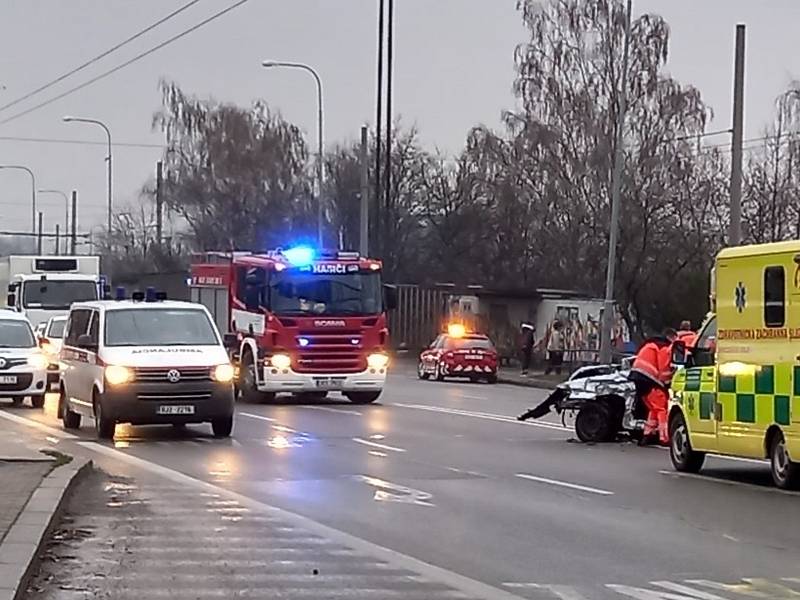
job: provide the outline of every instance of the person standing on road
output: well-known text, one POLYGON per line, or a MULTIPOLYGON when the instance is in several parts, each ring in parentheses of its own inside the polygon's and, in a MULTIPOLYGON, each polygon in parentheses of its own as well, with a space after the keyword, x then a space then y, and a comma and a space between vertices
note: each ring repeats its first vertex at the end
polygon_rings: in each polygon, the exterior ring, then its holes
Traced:
POLYGON ((668 391, 672 376, 672 366, 671 362, 672 344, 678 336, 674 329, 666 328, 661 336, 652 337, 646 340, 637 353, 629 377, 636 386, 637 396, 642 399, 648 410, 648 415, 644 430, 644 436, 641 443, 645 445, 656 440, 665 445, 669 442, 667 419, 668 404, 669 400, 668 391))
POLYGON ((557 375, 561 375, 565 346, 565 340, 560 321, 554 320, 547 343, 547 366, 545 372, 545 376, 554 371, 557 375))
POLYGON ((534 344, 535 332, 535 328, 532 324, 525 322, 521 323, 521 342, 522 364, 522 376, 527 376, 531 361, 534 344))

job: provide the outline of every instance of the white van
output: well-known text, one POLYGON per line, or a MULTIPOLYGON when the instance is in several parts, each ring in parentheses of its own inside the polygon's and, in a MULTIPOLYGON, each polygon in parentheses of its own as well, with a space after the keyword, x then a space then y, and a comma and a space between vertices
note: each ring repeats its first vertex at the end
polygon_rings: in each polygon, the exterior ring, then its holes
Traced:
POLYGON ((63 369, 60 383, 58 412, 66 429, 79 428, 83 416, 93 418, 99 439, 112 439, 117 423, 146 424, 181 424, 210 422, 215 436, 228 438, 233 428, 234 398, 233 385, 234 371, 217 329, 204 306, 192 303, 157 300, 154 296, 145 301, 143 294, 135 294, 132 300, 107 300, 73 304, 70 310, 60 356, 63 369))
POLYGON ((0 398, 11 398, 16 405, 20 405, 25 397, 30 397, 34 408, 44 407, 47 381, 47 371, 49 360, 40 349, 30 323, 25 316, 10 310, 0 309, 0 398))

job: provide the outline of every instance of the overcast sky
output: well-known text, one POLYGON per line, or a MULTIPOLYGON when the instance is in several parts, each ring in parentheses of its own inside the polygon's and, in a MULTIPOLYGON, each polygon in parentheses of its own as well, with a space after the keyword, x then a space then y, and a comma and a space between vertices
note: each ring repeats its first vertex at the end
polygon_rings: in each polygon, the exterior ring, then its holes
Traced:
MULTIPOLYGON (((61 123, 62 114, 99 118, 110 126, 115 142, 159 144, 163 137, 150 129, 152 113, 159 108, 158 80, 163 77, 177 81, 186 91, 244 105, 262 97, 313 136, 316 115, 313 81, 300 71, 266 71, 259 66, 263 58, 303 61, 316 66, 325 81, 326 141, 356 139, 361 124, 374 122, 376 21, 377 0, 253 0, 181 40, 98 83, 0 127, 0 135, 104 141, 103 130, 87 125, 61 123)), ((406 124, 417 123, 425 143, 453 153, 459 150, 469 127, 480 122, 496 128, 502 110, 513 107, 513 49, 525 37, 515 0, 396 0, 395 108, 406 124)), ((734 29, 738 21, 747 24, 746 136, 755 137, 771 117, 774 99, 800 72, 796 33, 800 25, 800 0, 634 0, 634 13, 655 12, 665 17, 673 30, 668 68, 672 75, 699 88, 717 116, 709 129, 729 127, 734 29)), ((0 86, 0 106, 103 51, 181 5, 188 0, 3 0, 0 4, 0 86)), ((79 189, 80 203, 80 230, 105 222, 105 147, 0 140, 0 164, 25 164, 35 171, 40 188, 79 189)), ((66 82, 0 114, 0 121, 114 66, 231 4, 234 0, 201 0, 191 9, 66 82)), ((160 149, 119 147, 115 148, 115 201, 120 207, 131 203, 154 170, 160 149)), ((24 173, 0 170, 0 230, 27 230, 30 225, 30 185, 24 173)), ((40 197, 47 225, 63 222, 63 201, 55 195, 40 197)))

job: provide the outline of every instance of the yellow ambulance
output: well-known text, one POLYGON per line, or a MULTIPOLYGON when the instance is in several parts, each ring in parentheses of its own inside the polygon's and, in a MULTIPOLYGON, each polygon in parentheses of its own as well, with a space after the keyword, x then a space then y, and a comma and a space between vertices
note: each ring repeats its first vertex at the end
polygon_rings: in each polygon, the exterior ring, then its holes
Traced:
POLYGON ((785 242, 728 248, 717 255, 711 279, 712 313, 701 328, 694 348, 687 355, 676 347, 672 361, 679 367, 672 381, 672 400, 670 408, 670 456, 677 471, 696 472, 701 469, 706 453, 769 459, 774 482, 780 489, 800 488, 800 241, 785 242))

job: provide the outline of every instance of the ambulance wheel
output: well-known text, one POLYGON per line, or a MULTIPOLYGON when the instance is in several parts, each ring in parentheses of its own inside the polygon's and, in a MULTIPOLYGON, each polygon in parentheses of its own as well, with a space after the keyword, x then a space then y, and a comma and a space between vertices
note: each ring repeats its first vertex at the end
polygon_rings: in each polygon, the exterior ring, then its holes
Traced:
POLYGON ((669 425, 670 437, 670 456, 674 469, 679 472, 698 473, 702 467, 705 459, 705 453, 696 451, 692 449, 687 426, 683 417, 680 413, 676 413, 672 418, 669 425))
POLYGON ((381 391, 376 391, 372 392, 351 392, 344 394, 352 403, 357 404, 367 404, 375 402, 381 395, 381 391))
POLYGON ((35 395, 31 396, 31 404, 33 408, 38 409, 43 408, 45 404, 45 394, 35 395))
POLYGON ((784 436, 779 432, 773 437, 770 449, 770 461, 772 478, 776 486, 781 489, 788 490, 797 490, 800 486, 800 463, 792 462, 789 455, 784 436))
POLYGON ((241 371, 242 379, 240 383, 240 398, 247 403, 262 403, 274 401, 275 397, 275 392, 263 392, 258 390, 256 377, 256 373, 252 354, 248 351, 244 356, 241 371))
POLYGON ((422 380, 427 380, 431 377, 429 373, 425 372, 423 363, 420 361, 418 364, 418 371, 417 369, 418 378, 422 380))
POLYGON ((67 403, 65 390, 62 387, 60 394, 58 410, 64 429, 79 429, 81 424, 81 415, 73 411, 68 407, 67 403))
POLYGON ((230 416, 213 420, 211 424, 214 437, 219 438, 228 438, 232 434, 234 419, 232 415, 230 416))
POLYGON ((103 440, 113 440, 115 432, 116 425, 115 421, 105 416, 102 404, 102 400, 97 396, 94 401, 94 417, 96 434, 98 439, 103 440))
POLYGON ((575 422, 575 431, 580 441, 586 443, 594 443, 610 441, 615 432, 612 431, 610 415, 606 406, 601 402, 591 402, 584 405, 578 412, 575 422))

